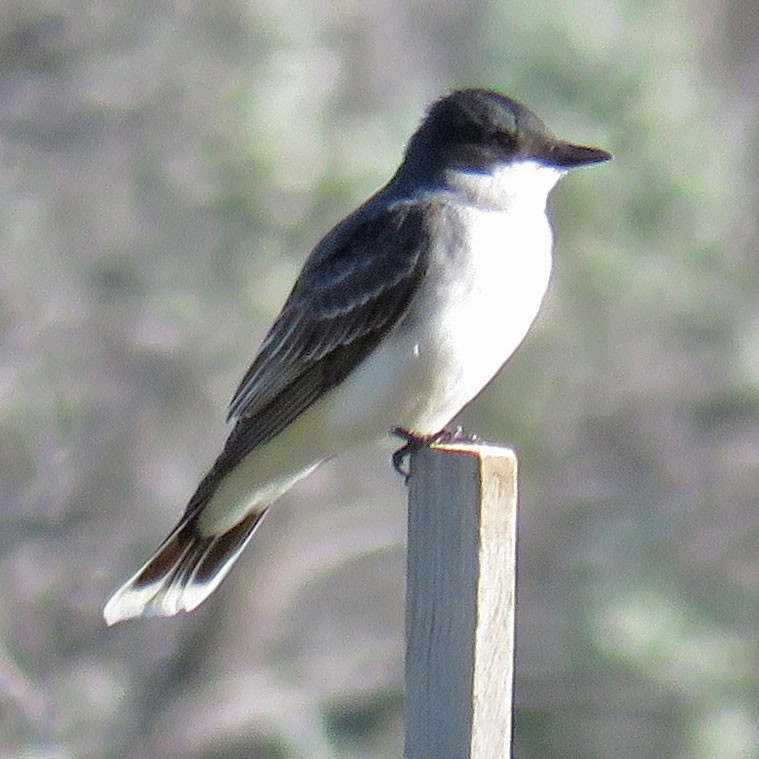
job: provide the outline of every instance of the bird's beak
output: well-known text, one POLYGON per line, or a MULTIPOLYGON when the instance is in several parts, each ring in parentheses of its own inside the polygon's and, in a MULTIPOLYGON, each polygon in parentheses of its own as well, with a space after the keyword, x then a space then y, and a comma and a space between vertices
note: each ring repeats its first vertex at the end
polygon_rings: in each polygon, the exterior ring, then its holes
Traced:
POLYGON ((602 149, 557 140, 552 142, 541 156, 547 164, 560 168, 568 169, 607 161, 613 158, 612 154, 602 149))

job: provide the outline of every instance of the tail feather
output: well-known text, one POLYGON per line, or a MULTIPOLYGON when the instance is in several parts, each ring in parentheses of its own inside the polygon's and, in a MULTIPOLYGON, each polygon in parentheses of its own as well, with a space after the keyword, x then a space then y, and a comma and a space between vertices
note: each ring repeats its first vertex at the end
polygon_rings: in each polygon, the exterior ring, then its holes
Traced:
POLYGON ((191 611, 206 599, 221 582, 250 539, 267 510, 267 506, 250 513, 230 530, 214 535, 205 535, 199 531, 196 519, 191 517, 180 522, 147 563, 111 597, 104 608, 103 615, 108 625, 139 616, 171 616, 181 611, 191 611))

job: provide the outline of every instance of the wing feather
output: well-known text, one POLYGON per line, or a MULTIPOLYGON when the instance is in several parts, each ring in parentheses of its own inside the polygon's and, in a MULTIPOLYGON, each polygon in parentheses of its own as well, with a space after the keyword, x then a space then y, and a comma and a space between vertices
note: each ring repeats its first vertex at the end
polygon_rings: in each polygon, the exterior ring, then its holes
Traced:
POLYGON ((217 464, 223 463, 225 471, 253 449, 274 437, 320 397, 346 377, 403 318, 426 271, 430 245, 427 211, 419 202, 399 202, 363 220, 348 222, 327 237, 310 257, 276 321, 262 343, 259 352, 240 384, 230 404, 229 418, 237 423, 217 464))

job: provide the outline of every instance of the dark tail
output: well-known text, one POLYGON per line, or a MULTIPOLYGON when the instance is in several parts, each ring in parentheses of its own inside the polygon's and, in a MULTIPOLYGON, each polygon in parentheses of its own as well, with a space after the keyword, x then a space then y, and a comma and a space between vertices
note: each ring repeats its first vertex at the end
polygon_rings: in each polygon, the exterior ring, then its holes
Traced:
POLYGON ((104 608, 103 614, 108 626, 120 621, 143 616, 172 616, 181 611, 191 611, 206 599, 221 582, 250 539, 269 507, 265 506, 250 513, 239 523, 227 531, 214 535, 204 535, 198 530, 196 518, 190 517, 182 520, 147 563, 111 597, 104 608))

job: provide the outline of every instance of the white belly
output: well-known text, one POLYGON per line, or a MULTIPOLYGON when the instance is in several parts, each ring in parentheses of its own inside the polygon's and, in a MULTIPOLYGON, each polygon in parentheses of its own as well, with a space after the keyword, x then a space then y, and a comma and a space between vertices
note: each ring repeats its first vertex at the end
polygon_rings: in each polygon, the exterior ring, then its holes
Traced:
POLYGON ((397 426, 423 435, 439 431, 488 384, 525 337, 538 312, 550 278, 552 239, 551 229, 544 212, 486 211, 464 206, 455 213, 476 218, 463 219, 475 233, 465 242, 458 223, 451 225, 452 232, 443 249, 450 255, 434 255, 426 278, 405 321, 349 379, 340 395, 342 409, 364 403, 367 419, 383 419, 385 428, 397 426))

